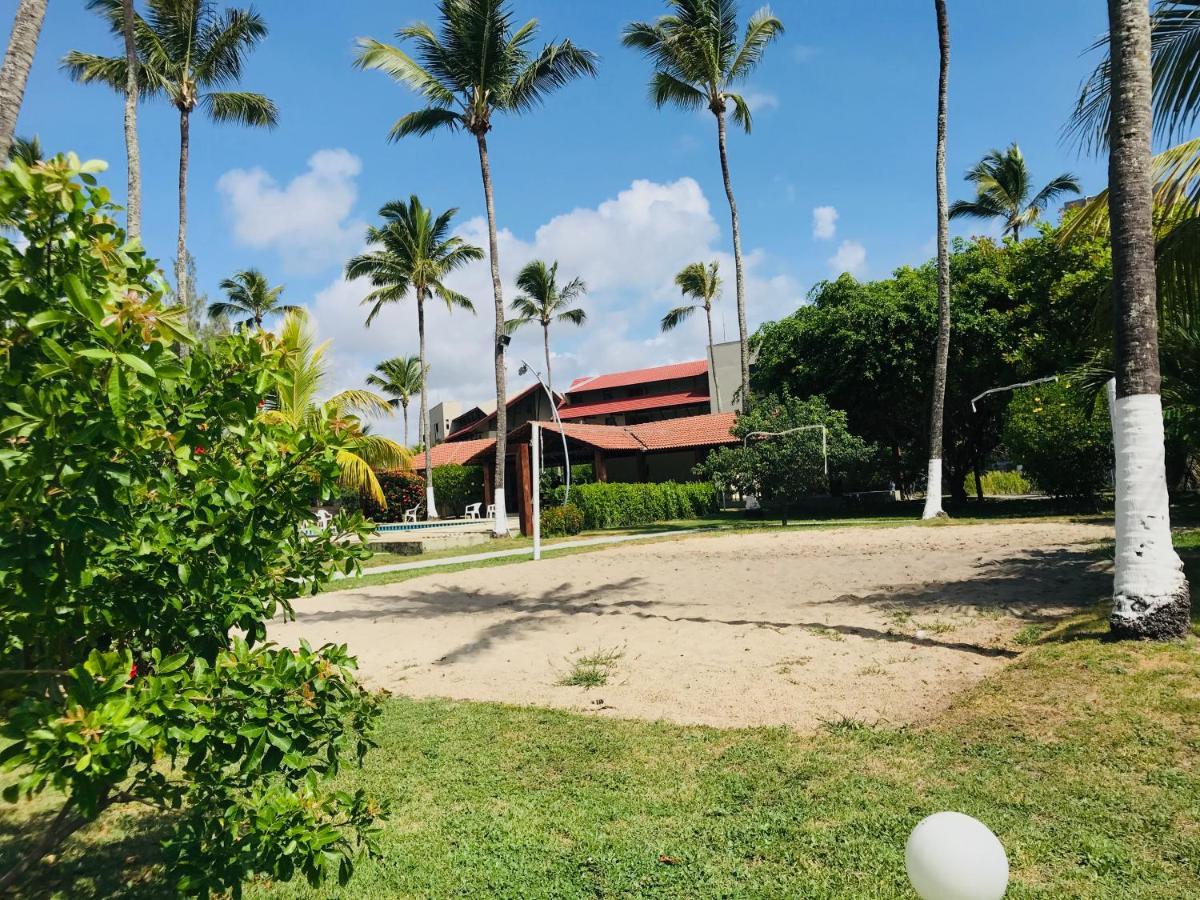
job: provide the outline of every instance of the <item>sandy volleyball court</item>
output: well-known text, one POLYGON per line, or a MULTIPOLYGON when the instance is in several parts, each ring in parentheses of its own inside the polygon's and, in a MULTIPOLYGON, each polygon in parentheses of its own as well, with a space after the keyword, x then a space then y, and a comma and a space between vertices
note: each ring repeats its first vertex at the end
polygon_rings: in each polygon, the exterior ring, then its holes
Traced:
POLYGON ((425 576, 395 585, 351 589, 299 601, 296 622, 275 625, 270 636, 280 642, 347 642, 358 657, 365 682, 409 695, 489 700, 587 710, 596 714, 726 726, 783 725, 805 728, 842 716, 894 723, 918 720, 943 707, 951 695, 1005 664, 1018 652, 1011 639, 1023 627, 1092 603, 1109 589, 1108 566, 1087 551, 1112 531, 1097 525, 1048 523, 949 527, 857 528, 694 537, 499 567, 425 576), (590 689, 558 685, 578 657, 615 649, 620 654, 607 685, 590 689))

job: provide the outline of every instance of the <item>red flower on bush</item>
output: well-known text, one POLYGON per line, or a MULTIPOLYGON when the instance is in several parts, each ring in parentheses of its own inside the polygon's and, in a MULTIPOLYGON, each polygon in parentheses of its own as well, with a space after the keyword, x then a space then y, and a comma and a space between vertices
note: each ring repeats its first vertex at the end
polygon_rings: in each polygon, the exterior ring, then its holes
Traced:
POLYGON ((204 446, 196 446, 194 450, 195 455, 199 456, 204 455, 208 452, 204 446))

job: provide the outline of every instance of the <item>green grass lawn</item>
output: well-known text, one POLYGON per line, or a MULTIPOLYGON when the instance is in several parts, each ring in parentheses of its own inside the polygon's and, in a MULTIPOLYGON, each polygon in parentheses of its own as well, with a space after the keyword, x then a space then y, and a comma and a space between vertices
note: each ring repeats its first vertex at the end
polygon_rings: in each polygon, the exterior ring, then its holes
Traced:
MULTIPOLYGON (((363 863, 349 888, 312 890, 302 885, 254 885, 247 894, 258 897, 910 897, 903 870, 903 844, 912 825, 931 812, 952 808, 980 817, 999 834, 1013 866, 1009 897, 1200 897, 1200 639, 1165 645, 1112 643, 1105 639, 1104 609, 1022 639, 1029 649, 1016 662, 956 700, 949 711, 923 727, 883 728, 842 720, 806 736, 783 729, 728 730, 593 718, 585 715, 490 704, 390 699, 377 750, 342 778, 347 787, 363 786, 393 805, 384 835, 385 860, 363 863)), ((32 897, 156 896, 151 860, 155 822, 132 812, 84 831, 64 852, 57 877, 42 877, 32 897)), ((0 817, 0 858, 29 836, 28 818, 35 807, 0 817)), ((1192 583, 1200 587, 1200 530, 1178 536, 1192 583)), ((602 686, 580 696, 604 697, 602 686)))

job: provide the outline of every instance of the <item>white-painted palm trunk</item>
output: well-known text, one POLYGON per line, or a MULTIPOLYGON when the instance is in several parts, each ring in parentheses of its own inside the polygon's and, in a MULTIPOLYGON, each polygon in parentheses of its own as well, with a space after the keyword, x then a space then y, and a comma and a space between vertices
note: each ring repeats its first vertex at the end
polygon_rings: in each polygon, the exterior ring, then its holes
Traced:
POLYGON ((922 516, 923 520, 933 518, 943 514, 942 503, 942 460, 938 458, 931 458, 928 463, 926 498, 922 516))
POLYGON ((509 535, 508 522, 508 517, 506 508, 505 497, 503 490, 497 490, 494 494, 494 501, 495 511, 493 529, 495 536, 503 537, 509 535))
POLYGON ((1115 519, 1116 541, 1113 608, 1110 622, 1116 632, 1142 637, 1162 637, 1186 633, 1189 615, 1189 593, 1181 561, 1173 548, 1169 515, 1169 498, 1165 475, 1165 451, 1161 397, 1157 394, 1137 394, 1116 399, 1115 382, 1109 381, 1108 390, 1115 454, 1115 519))

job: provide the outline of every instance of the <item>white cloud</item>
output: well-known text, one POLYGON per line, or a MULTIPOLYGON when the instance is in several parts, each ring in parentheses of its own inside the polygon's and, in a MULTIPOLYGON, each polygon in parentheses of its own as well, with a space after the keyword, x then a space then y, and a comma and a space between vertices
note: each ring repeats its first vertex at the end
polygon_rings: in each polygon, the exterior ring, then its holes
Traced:
POLYGON ((276 249, 287 271, 304 273, 317 272, 334 262, 341 262, 362 239, 365 224, 360 221, 347 221, 357 196, 355 180, 361 171, 361 161, 345 149, 319 150, 310 157, 307 170, 282 187, 262 167, 230 170, 220 177, 216 186, 224 199, 238 241, 250 247, 276 249))
POLYGON ((866 272, 866 250, 862 244, 853 240, 845 240, 839 246, 835 253, 827 262, 835 275, 839 275, 845 272, 860 278, 866 272))
POLYGON ((838 211, 832 206, 820 206, 814 208, 812 212, 813 218, 813 238, 823 240, 832 239, 836 233, 836 223, 839 217, 838 211))
POLYGON ((779 107, 780 103, 778 96, 770 92, 753 90, 742 94, 751 111, 755 113, 769 109, 775 109, 779 107))
MULTIPOLYGON (((727 284, 713 316, 717 339, 737 337, 733 262, 706 196, 691 177, 667 183, 638 180, 612 198, 553 217, 525 241, 503 228, 498 235, 506 304, 515 296, 514 279, 518 270, 533 257, 559 262, 560 278, 582 277, 590 289, 582 304, 590 317, 583 328, 557 324, 551 331, 554 388, 563 389, 575 377, 703 357, 706 325, 702 314, 671 332, 660 334, 658 321, 680 299, 672 278, 685 263, 716 259, 727 284)), ((431 404, 443 399, 459 400, 465 406, 493 396, 492 350, 494 314, 489 268, 485 261, 454 274, 449 284, 475 302, 477 316, 431 302, 426 312, 431 404)), ((385 310, 368 331, 363 326, 367 309, 359 305, 367 287, 339 279, 319 293, 310 307, 322 339, 333 338, 330 354, 330 390, 359 386, 374 364, 388 356, 417 352, 416 313, 410 300, 385 310)), ((803 291, 791 276, 761 274, 768 260, 760 250, 745 254, 747 306, 751 325, 789 313, 802 301, 803 291)), ((516 334, 508 354, 510 388, 524 387, 532 379, 516 375, 522 358, 540 371, 545 367, 540 328, 526 328, 516 334)), ((486 223, 481 217, 463 221, 456 232, 472 243, 487 247, 486 223)), ((399 421, 378 423, 380 432, 395 436, 400 430, 399 421)))

